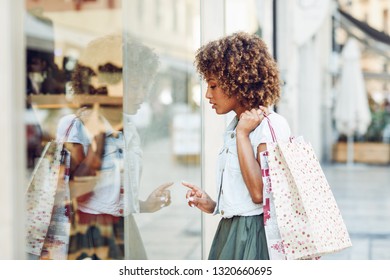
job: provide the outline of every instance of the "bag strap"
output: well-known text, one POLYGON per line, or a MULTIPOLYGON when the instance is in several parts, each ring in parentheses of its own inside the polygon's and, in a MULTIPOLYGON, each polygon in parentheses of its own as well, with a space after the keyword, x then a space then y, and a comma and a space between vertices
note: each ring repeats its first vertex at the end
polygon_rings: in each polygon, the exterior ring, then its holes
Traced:
MULTIPOLYGON (((68 139, 70 132, 74 124, 78 118, 79 117, 74 117, 72 121, 68 128, 67 129, 65 135, 62 140, 62 143, 65 143, 68 139)), ((64 145, 61 152, 61 157, 60 162, 63 163, 65 162, 65 157, 67 154, 64 145)))
POLYGON ((67 141, 71 130, 74 124, 79 117, 75 116, 77 117, 73 118, 71 123, 67 129, 64 138, 63 136, 63 141, 61 142, 65 142, 67 141))
POLYGON ((267 120, 268 124, 271 134, 273 141, 273 142, 277 142, 277 140, 275 132, 271 124, 269 117, 264 113, 263 114, 264 118, 267 120))
MULTIPOLYGON (((264 118, 267 119, 268 125, 269 125, 269 129, 270 129, 273 140, 273 142, 277 142, 276 135, 270 121, 269 117, 264 113, 263 114, 264 118)), ((290 143, 292 143, 293 142, 295 138, 294 136, 290 136, 289 139, 290 143)))

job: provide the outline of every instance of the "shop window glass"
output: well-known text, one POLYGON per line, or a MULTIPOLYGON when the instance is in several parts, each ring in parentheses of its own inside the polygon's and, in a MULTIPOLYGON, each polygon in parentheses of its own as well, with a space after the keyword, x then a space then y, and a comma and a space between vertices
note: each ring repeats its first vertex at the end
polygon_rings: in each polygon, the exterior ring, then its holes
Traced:
POLYGON ((182 180, 201 184, 201 159, 200 85, 192 64, 194 52, 197 48, 199 8, 198 1, 186 1, 187 15, 185 24, 187 33, 179 32, 182 28, 156 28, 154 15, 158 14, 158 19, 161 23, 173 21, 170 17, 177 8, 174 0, 165 0, 167 5, 159 5, 160 1, 131 1, 109 0, 80 1, 46 0, 25 0, 26 72, 26 99, 27 171, 30 179, 27 214, 27 250, 29 259, 201 259, 201 213, 188 207, 182 180), (142 9, 142 16, 136 15, 142 9))

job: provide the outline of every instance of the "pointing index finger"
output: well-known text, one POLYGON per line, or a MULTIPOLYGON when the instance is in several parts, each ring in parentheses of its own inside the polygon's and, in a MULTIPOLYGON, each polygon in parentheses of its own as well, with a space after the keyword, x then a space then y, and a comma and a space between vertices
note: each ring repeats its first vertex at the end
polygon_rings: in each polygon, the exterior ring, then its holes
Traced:
POLYGON ((182 183, 182 185, 193 190, 197 190, 197 187, 194 185, 184 181, 180 182, 182 183))
POLYGON ((168 182, 170 183, 166 183, 162 185, 158 188, 160 191, 164 191, 165 190, 174 184, 172 183, 174 182, 168 182))

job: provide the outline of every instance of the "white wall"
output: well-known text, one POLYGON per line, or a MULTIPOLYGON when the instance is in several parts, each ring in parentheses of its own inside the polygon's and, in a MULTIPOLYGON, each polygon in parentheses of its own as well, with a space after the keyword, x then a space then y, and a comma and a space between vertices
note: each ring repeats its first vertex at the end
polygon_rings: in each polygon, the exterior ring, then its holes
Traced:
POLYGON ((329 121, 331 117, 329 112, 330 76, 329 66, 331 47, 331 37, 330 18, 331 0, 312 1, 310 6, 300 6, 297 1, 279 0, 277 10, 277 57, 282 79, 286 84, 282 89, 282 95, 278 107, 278 112, 287 118, 294 136, 303 135, 305 139, 312 144, 319 160, 328 160, 330 140, 329 135, 331 131, 329 121))
MULTIPOLYGON (((204 189, 213 199, 217 199, 216 188, 216 174, 217 152, 223 144, 223 140, 222 136, 226 126, 226 122, 225 117, 216 115, 214 111, 208 103, 208 100, 204 98, 206 85, 202 83, 202 93, 203 97, 202 101, 202 184, 204 189)), ((201 0, 201 43, 204 44, 211 40, 217 39, 225 34, 224 4, 224 0, 215 0, 211 1, 205 0, 201 0)), ((220 216, 214 216, 206 214, 202 214, 202 233, 203 243, 202 249, 203 259, 207 259, 211 244, 220 216)))
POLYGON ((0 195, 0 203, 1 207, 0 216, 0 259, 24 259, 24 202, 23 195, 26 184, 25 179, 25 147, 23 115, 24 95, 25 90, 24 83, 24 75, 25 71, 24 67, 23 24, 22 17, 24 9, 23 5, 24 1, 4 0, 0 2, 0 45, 0 55, 1 59, 0 68, 0 127, 2 134, 0 138, 0 176, 1 180, 0 195))

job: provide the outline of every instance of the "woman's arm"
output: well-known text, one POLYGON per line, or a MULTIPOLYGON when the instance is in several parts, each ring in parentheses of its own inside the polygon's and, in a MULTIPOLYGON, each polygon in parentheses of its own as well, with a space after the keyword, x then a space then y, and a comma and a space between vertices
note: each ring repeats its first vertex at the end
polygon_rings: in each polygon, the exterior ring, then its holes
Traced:
POLYGON ((105 134, 103 132, 94 138, 95 144, 90 146, 86 155, 84 152, 83 145, 78 143, 64 143, 65 148, 69 151, 71 156, 70 171, 71 177, 78 176, 92 176, 96 174, 96 170, 100 170, 102 162, 102 158, 104 147, 105 134))
POLYGON ((266 149, 265 144, 259 144, 257 151, 257 155, 254 154, 252 145, 249 138, 249 134, 260 124, 263 118, 263 111, 253 109, 250 111, 245 111, 241 116, 236 130, 238 158, 242 175, 249 192, 254 203, 259 204, 263 202, 263 186, 260 162, 258 153, 266 149))
POLYGON ((240 134, 237 133, 237 150, 240 167, 243 178, 246 185, 251 196, 253 203, 259 204, 263 202, 263 185, 260 164, 255 157, 251 143, 248 135, 240 134))
POLYGON ((79 143, 64 143, 65 148, 69 151, 71 156, 70 169, 70 186, 72 195, 76 198, 78 202, 83 202, 89 199, 93 193, 96 181, 87 182, 77 183, 77 185, 73 179, 76 175, 77 177, 90 176, 96 176, 96 171, 101 169, 101 167, 104 143, 104 137, 100 135, 96 141, 96 149, 94 150, 90 147, 86 155, 85 156, 83 145, 79 143))

